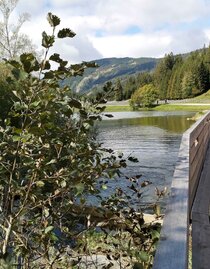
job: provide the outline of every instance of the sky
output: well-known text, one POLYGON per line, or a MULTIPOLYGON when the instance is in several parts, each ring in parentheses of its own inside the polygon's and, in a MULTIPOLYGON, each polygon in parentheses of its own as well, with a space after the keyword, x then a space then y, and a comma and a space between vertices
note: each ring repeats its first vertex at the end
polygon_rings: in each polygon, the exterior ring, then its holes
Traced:
POLYGON ((28 35, 39 50, 40 49, 42 31, 51 32, 46 19, 47 12, 51 12, 61 18, 61 28, 69 28, 75 32, 76 36, 71 39, 57 40, 54 50, 64 58, 72 63, 77 63, 83 61, 88 61, 110 57, 161 57, 168 53, 172 52, 175 54, 188 52, 203 47, 204 45, 209 46, 210 40, 210 0, 32 0, 19 0, 18 4, 11 19, 14 21, 18 13, 27 12, 31 15, 30 20, 23 25, 22 31, 28 35))

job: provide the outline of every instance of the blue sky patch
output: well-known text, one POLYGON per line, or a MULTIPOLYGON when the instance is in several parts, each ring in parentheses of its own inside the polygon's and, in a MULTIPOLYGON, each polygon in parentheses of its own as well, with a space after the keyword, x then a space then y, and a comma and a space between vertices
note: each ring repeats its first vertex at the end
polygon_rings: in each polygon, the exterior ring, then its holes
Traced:
POLYGON ((129 26, 124 33, 124 34, 129 35, 134 35, 142 32, 141 28, 140 27, 136 25, 131 25, 133 26, 129 26))
POLYGON ((101 38, 99 37, 104 37, 105 35, 105 31, 104 31, 100 29, 98 29, 97 31, 96 29, 95 36, 101 38))

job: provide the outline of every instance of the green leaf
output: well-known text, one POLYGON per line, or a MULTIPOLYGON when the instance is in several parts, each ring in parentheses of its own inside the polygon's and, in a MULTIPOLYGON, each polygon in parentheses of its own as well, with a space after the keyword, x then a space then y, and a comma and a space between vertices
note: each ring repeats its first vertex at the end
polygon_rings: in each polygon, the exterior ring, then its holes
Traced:
POLYGON ((68 103, 70 107, 74 107, 78 109, 81 109, 82 107, 81 102, 73 98, 68 102, 68 103))
POLYGON ((48 165, 52 164, 57 163, 57 160, 56 159, 52 159, 52 160, 45 164, 48 165))
POLYGON ((49 12, 47 16, 47 19, 50 25, 50 26, 55 27, 59 25, 60 23, 60 18, 55 15, 53 15, 53 14, 49 12))
POLYGON ((53 71, 49 71, 49 72, 44 73, 44 79, 53 79, 54 77, 55 76, 53 71))
POLYGON ((34 101, 34 102, 30 104, 30 108, 35 108, 39 105, 41 101, 34 101))
POLYGON ((83 193, 84 189, 85 188, 83 183, 80 183, 75 186, 75 187, 77 191, 77 194, 75 195, 79 195, 83 193))
POLYGON ((61 183, 61 187, 64 188, 68 185, 67 184, 65 180, 64 179, 61 183))
POLYGON ((13 142, 16 142, 21 140, 21 137, 16 135, 12 137, 13 142))
POLYGON ((8 60, 10 61, 6 61, 7 63, 18 69, 22 68, 21 67, 21 64, 18 62, 14 60, 8 60))
POLYGON ((70 37, 71 38, 75 36, 77 34, 75 33, 71 30, 69 28, 65 28, 61 30, 60 29, 57 36, 59 37, 57 38, 63 38, 70 37))
POLYGON ((149 254, 144 251, 139 251, 141 252, 136 252, 136 257, 140 259, 140 260, 144 262, 148 262, 149 260, 149 254))
POLYGON ((20 57, 21 63, 23 64, 24 70, 25 72, 30 73, 32 71, 38 71, 40 67, 38 62, 35 56, 31 53, 23 53, 20 57))
POLYGON ((50 235, 51 240, 53 240, 55 242, 59 241, 59 239, 53 231, 50 235))
POLYGON ((52 47, 55 41, 55 40, 54 36, 48 35, 47 35, 45 31, 42 33, 42 46, 46 48, 52 47))
POLYGON ((45 134, 45 130, 42 128, 41 128, 34 126, 35 127, 30 127, 29 130, 30 133, 36 135, 41 135, 45 134))
POLYGON ((45 218, 49 217, 50 213, 48 208, 44 208, 43 212, 45 217, 47 217, 45 218))
POLYGON ((107 190, 107 186, 108 185, 104 184, 100 187, 104 190, 107 190))
POLYGON ((35 183, 37 187, 42 187, 46 184, 42 181, 38 181, 35 183))
POLYGON ((45 234, 46 234, 50 232, 54 229, 54 226, 48 226, 45 230, 45 234))
POLYGON ((50 56, 49 60, 59 63, 63 60, 60 58, 60 54, 54 53, 54 54, 50 56))
POLYGON ((142 263, 140 263, 136 262, 133 267, 133 269, 144 269, 144 267, 142 263))
POLYGON ((22 80, 26 78, 27 77, 27 73, 20 69, 17 69, 15 68, 11 71, 16 80, 22 80))
POLYGON ((152 230, 151 234, 153 241, 155 239, 159 239, 160 235, 160 233, 156 230, 152 230))

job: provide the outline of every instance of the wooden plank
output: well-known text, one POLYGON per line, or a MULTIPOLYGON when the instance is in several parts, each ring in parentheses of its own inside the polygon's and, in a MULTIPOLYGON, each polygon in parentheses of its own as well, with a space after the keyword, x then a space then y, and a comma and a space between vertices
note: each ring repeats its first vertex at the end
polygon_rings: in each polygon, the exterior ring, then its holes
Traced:
POLYGON ((169 203, 166 212, 163 225, 161 232, 161 236, 158 248, 155 257, 154 262, 153 269, 168 269, 187 268, 188 256, 188 224, 189 220, 188 215, 188 191, 189 159, 189 134, 182 136, 182 140, 177 164, 174 173, 171 189, 171 193, 169 203))
MULTIPOLYGON (((193 176, 195 172, 195 171, 198 167, 199 165, 203 166, 203 162, 201 162, 203 161, 205 157, 204 153, 205 155, 204 149, 204 145, 202 144, 199 149, 200 150, 195 153, 197 154, 195 160, 194 158, 193 162, 190 162, 190 174, 193 176), (202 161, 200 160, 202 159, 202 161)), ((190 155, 191 153, 193 151, 190 151, 190 155)))
POLYGON ((203 146, 202 148, 198 153, 198 155, 195 162, 192 164, 190 164, 190 172, 189 176, 190 176, 189 182, 190 186, 190 195, 192 199, 193 200, 196 192, 199 180, 200 175, 202 170, 203 164, 205 157, 203 149, 203 146))
POLYGON ((203 131, 199 136, 200 137, 197 137, 193 144, 190 148, 190 163, 192 163, 197 159, 197 155, 198 153, 201 149, 203 147, 205 134, 204 133, 203 131))
POLYGON ((192 140, 196 137, 195 134, 198 135, 198 131, 193 131, 190 135, 191 142, 189 143, 192 145, 190 149, 190 183, 189 181, 190 187, 190 193, 189 191, 190 198, 189 207, 191 211, 192 206, 199 182, 200 176, 205 158, 206 152, 208 147, 209 137, 209 112, 203 119, 203 126, 201 121, 195 129, 195 130, 199 129, 199 133, 201 129, 201 125, 203 127, 202 131, 196 139, 198 143, 197 145, 192 143, 192 140))
POLYGON ((199 137, 203 130, 204 124, 204 123, 202 120, 201 122, 197 122, 197 125, 196 126, 192 131, 190 135, 190 148, 192 147, 195 140, 199 137))
POLYGON ((210 113, 208 111, 206 114, 193 125, 190 132, 190 148, 192 147, 194 142, 199 136, 203 130, 203 128, 205 128, 206 124, 209 128, 210 117, 210 113))
POLYGON ((203 170, 201 175, 200 180, 195 199, 192 210, 192 242, 193 249, 192 254, 193 264, 193 268, 198 269, 210 269, 210 229, 209 216, 210 194, 210 146, 208 149, 205 160, 203 170))

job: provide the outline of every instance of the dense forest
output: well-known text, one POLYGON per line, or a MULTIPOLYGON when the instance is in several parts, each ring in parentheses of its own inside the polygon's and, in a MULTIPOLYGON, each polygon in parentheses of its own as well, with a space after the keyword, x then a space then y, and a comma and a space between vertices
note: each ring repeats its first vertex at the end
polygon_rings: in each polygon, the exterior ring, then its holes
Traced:
POLYGON ((158 63, 154 71, 140 73, 137 75, 130 76, 123 80, 117 80, 114 86, 114 92, 112 99, 119 101, 129 99, 133 96, 134 100, 138 94, 144 95, 145 91, 145 85, 153 86, 153 93, 158 96, 160 100, 173 99, 179 99, 190 98, 201 94, 207 91, 210 87, 210 47, 206 48, 205 48, 183 55, 166 54, 164 58, 158 63))

